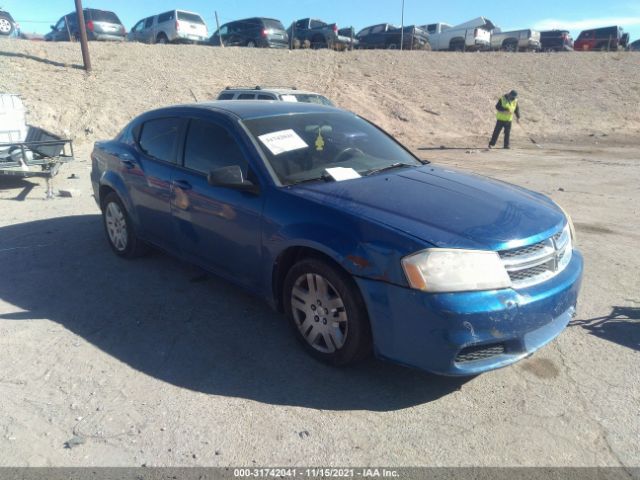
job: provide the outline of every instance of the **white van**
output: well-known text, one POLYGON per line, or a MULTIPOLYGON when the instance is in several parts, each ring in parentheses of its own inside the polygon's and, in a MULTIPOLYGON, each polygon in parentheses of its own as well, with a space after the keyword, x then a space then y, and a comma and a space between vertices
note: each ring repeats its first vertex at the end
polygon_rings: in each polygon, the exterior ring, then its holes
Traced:
POLYGON ((180 10, 173 10, 143 19, 137 22, 128 34, 128 40, 146 43, 158 43, 163 44, 173 42, 177 43, 182 42, 190 43, 197 42, 203 42, 208 40, 208 32, 206 24, 201 16, 197 13, 180 10))

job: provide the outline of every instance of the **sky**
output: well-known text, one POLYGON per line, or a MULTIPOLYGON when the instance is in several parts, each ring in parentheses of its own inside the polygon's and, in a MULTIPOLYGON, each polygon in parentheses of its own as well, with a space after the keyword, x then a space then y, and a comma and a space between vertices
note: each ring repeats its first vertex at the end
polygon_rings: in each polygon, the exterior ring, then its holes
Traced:
MULTIPOLYGON (((631 35, 632 41, 640 37, 640 0, 610 0, 603 2, 592 0, 527 0, 509 1, 485 0, 481 2, 472 0, 405 0, 405 25, 443 22, 455 25, 479 16, 485 16, 504 30, 526 28, 544 29, 557 28, 570 29, 575 39, 581 30, 600 26, 621 25, 631 35)), ((214 10, 218 11, 221 23, 253 16, 262 16, 280 19, 287 28, 294 19, 313 17, 332 23, 336 22, 340 28, 354 26, 356 30, 374 24, 386 22, 400 24, 402 0, 229 0, 225 1, 205 0, 83 0, 83 6, 115 11, 128 30, 141 18, 175 8, 199 12, 208 25, 211 34, 215 29, 214 10)), ((11 13, 24 32, 46 33, 57 20, 74 9, 74 0, 0 0, 0 6, 11 13)))

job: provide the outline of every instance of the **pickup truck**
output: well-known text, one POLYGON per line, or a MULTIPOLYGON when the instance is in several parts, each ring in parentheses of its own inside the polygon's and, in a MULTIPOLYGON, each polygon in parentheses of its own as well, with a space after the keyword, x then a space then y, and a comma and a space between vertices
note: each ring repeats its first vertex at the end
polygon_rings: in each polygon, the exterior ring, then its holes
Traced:
POLYGON ((439 51, 447 50, 452 51, 469 51, 486 50, 490 48, 491 32, 496 26, 490 21, 482 16, 467 22, 454 26, 443 23, 437 23, 420 26, 421 29, 427 31, 429 35, 429 42, 432 50, 439 51))
POLYGON ((356 36, 359 42, 358 48, 363 49, 399 49, 401 44, 403 49, 408 50, 419 50, 428 48, 429 44, 427 32, 415 26, 408 26, 403 28, 386 23, 363 28, 356 36))
POLYGON ((357 41, 351 38, 352 29, 338 29, 336 24, 329 24, 317 19, 306 18, 293 22, 287 31, 289 37, 293 43, 293 48, 299 48, 301 47, 319 49, 317 48, 327 48, 339 50, 343 50, 351 47, 357 45, 357 41))
POLYGON ((491 34, 491 50, 498 51, 518 52, 519 51, 538 51, 541 49, 540 32, 530 29, 526 29, 503 32, 497 27, 491 34))

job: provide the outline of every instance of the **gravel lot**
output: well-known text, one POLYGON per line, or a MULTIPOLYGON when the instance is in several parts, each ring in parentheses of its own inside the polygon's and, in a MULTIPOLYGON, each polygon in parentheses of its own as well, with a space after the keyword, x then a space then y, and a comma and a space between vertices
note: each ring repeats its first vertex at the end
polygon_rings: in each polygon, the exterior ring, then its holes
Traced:
MULTIPOLYGON (((0 90, 23 93, 35 124, 69 130, 78 146, 76 163, 63 167, 53 186, 76 190, 73 197, 46 201, 44 180, 0 180, 0 466, 218 466, 243 465, 352 466, 373 465, 406 466, 640 466, 640 216, 640 144, 634 135, 639 127, 637 63, 615 55, 592 56, 597 69, 612 64, 628 78, 625 112, 617 133, 604 125, 614 114, 600 105, 612 100, 596 86, 591 113, 587 102, 562 105, 530 71, 529 85, 541 100, 531 111, 539 121, 527 125, 541 146, 537 147, 516 127, 513 151, 479 151, 487 139, 477 140, 491 122, 491 110, 502 85, 470 106, 484 122, 452 135, 448 129, 458 120, 421 112, 428 104, 409 104, 405 97, 376 97, 369 104, 354 102, 348 107, 366 113, 380 104, 379 121, 392 131, 405 131, 405 139, 422 158, 509 181, 548 194, 572 214, 587 267, 576 320, 559 338, 528 359, 511 367, 464 380, 438 377, 371 359, 355 368, 336 370, 318 363, 302 351, 280 315, 238 289, 159 252, 133 262, 118 259, 109 251, 89 183, 90 141, 118 130, 130 116, 157 103, 185 101, 170 85, 158 89, 126 83, 126 88, 149 88, 147 102, 138 97, 129 105, 116 94, 103 62, 112 57, 116 69, 124 69, 133 56, 162 50, 133 45, 130 56, 116 57, 113 45, 95 47, 97 73, 85 82, 73 67, 42 62, 73 61, 71 47, 0 42, 0 90), (592 116, 593 120, 578 118, 562 141, 552 138, 566 107, 592 116), (79 81, 78 102, 55 95, 56 88, 66 92, 72 82, 79 81), (405 121, 394 116, 394 107, 413 105, 405 121), (93 102, 87 93, 103 83, 112 97, 99 90, 93 102), (553 104, 562 106, 548 118, 542 113, 553 104), (34 82, 34 73, 45 75, 49 82, 34 82)), ((335 71, 358 68, 344 54, 297 52, 309 59, 298 86, 323 64, 315 59, 331 59, 335 71)), ((339 92, 339 78, 327 76, 311 86, 325 93, 339 92)), ((367 73, 375 64, 375 51, 358 54, 367 73)), ((437 87, 440 107, 450 97, 444 81, 437 87)), ((521 67, 536 62, 531 55, 515 56, 521 67)), ((555 64, 562 57, 539 55, 540 63, 555 64)), ((199 96, 205 88, 201 76, 192 86, 199 96)), ((413 57, 393 57, 407 70, 413 57)), ((572 71, 588 71, 580 55, 572 71)), ((357 88, 351 84, 338 97, 343 101, 357 88)), ((481 63, 482 55, 467 55, 470 63, 481 63)), ((447 55, 425 54, 441 64, 447 55)), ((237 53, 248 63, 255 53, 237 53)), ((390 52, 380 52, 378 64, 389 58, 390 52)), ((460 66, 463 55, 449 56, 460 66)), ((250 76, 251 68, 245 64, 242 76, 250 76)), ((484 79, 471 89, 482 91, 484 79)), ((166 47, 177 58, 178 47, 166 47)))

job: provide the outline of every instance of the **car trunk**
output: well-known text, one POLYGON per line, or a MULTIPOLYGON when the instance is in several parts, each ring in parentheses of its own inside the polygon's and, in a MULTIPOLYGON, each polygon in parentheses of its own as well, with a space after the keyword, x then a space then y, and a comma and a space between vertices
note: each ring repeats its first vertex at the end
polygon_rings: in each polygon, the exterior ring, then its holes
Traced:
POLYGON ((263 22, 267 40, 272 44, 277 44, 288 45, 289 39, 288 35, 282 23, 276 20, 265 19, 263 22))
POLYGON ((203 20, 199 15, 187 12, 177 11, 177 20, 176 24, 178 32, 190 39, 195 40, 200 40, 208 36, 207 27, 203 20))
POLYGON ((126 32, 124 27, 115 13, 107 11, 103 11, 91 10, 87 20, 87 28, 95 34, 99 34, 120 36, 124 36, 126 32))

